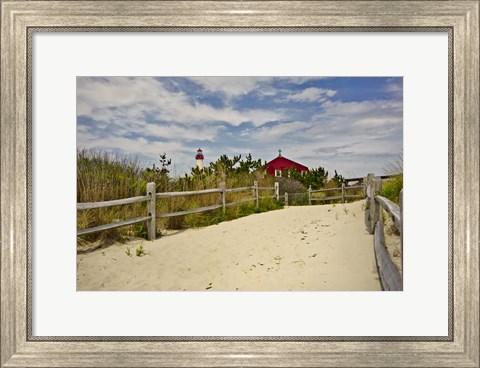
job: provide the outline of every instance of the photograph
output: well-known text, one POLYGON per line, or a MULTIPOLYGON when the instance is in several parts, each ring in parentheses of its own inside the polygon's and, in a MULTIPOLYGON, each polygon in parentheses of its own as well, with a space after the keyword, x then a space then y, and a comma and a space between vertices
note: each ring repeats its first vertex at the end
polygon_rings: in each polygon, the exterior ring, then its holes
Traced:
POLYGON ((0 123, 0 368, 54 367, 480 367, 479 271, 480 209, 480 57, 480 0, 444 1, 429 0, 403 1, 176 1, 1 1, 0 123))
POLYGON ((403 76, 364 77, 316 76, 76 76, 76 95, 77 291, 403 291, 403 245, 402 224, 403 156, 403 76))

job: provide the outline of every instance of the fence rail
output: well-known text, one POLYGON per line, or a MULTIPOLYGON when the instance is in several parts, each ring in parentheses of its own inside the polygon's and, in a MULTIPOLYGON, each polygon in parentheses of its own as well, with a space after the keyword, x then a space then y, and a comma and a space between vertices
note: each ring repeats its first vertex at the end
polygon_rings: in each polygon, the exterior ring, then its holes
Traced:
POLYGON ((361 199, 365 197, 365 185, 345 186, 347 185, 342 184, 342 186, 333 188, 317 189, 313 190, 310 186, 306 192, 301 192, 291 193, 285 192, 283 201, 287 206, 291 203, 294 198, 302 197, 308 204, 312 204, 312 202, 321 202, 341 200, 342 204, 348 199, 361 199), (340 194, 336 194, 324 197, 318 197, 314 194, 321 193, 327 193, 329 192, 340 192, 340 194), (350 190, 358 190, 362 188, 362 194, 346 194, 350 190))
POLYGON ((254 189, 254 186, 250 186, 250 187, 237 188, 225 189, 225 191, 227 194, 240 192, 254 189))
POLYGON ((162 192, 156 193, 156 197, 159 198, 164 198, 181 197, 186 196, 199 195, 217 193, 221 193, 223 189, 218 189, 214 188, 216 189, 209 189, 197 191, 174 192, 162 192))
POLYGON ((207 189, 198 191, 170 192, 162 192, 156 193, 155 187, 155 183, 147 183, 147 195, 109 201, 77 203, 77 210, 82 210, 100 208, 144 202, 147 202, 147 216, 124 220, 85 229, 77 230, 77 236, 80 236, 144 222, 147 224, 147 236, 150 241, 156 238, 156 219, 180 216, 210 211, 222 208, 224 213, 226 208, 255 201, 258 208, 259 200, 267 198, 275 198, 279 201, 279 184, 277 183, 272 187, 259 187, 256 180, 253 186, 238 188, 225 189, 225 183, 221 183, 220 188, 207 189), (216 193, 220 194, 220 203, 208 206, 173 212, 156 213, 156 199, 167 199, 186 196, 214 194, 216 193), (252 198, 228 203, 226 199, 227 194, 242 192, 252 190, 252 198), (271 189, 274 193, 273 195, 263 196, 259 196, 259 191, 270 191, 271 189))
POLYGON ((147 217, 141 217, 127 220, 123 221, 120 221, 91 228, 79 230, 77 232, 77 236, 79 236, 93 233, 107 230, 134 224, 145 222, 151 219, 148 215, 147 217))
POLYGON ((382 213, 384 209, 392 218, 395 226, 400 233, 401 243, 402 273, 403 271, 403 213, 402 209, 403 189, 400 193, 400 206, 381 196, 381 188, 382 178, 373 176, 373 174, 369 174, 366 183, 367 187, 366 191, 367 195, 365 217, 365 223, 369 232, 374 235, 374 246, 377 264, 383 289, 391 291, 399 291, 403 290, 403 285, 402 276, 395 266, 391 257, 386 248, 382 213))
POLYGON ((100 208, 101 208, 120 205, 131 204, 147 201, 151 198, 148 196, 136 196, 138 197, 134 197, 123 199, 107 201, 97 202, 91 202, 77 203, 77 210, 100 208))

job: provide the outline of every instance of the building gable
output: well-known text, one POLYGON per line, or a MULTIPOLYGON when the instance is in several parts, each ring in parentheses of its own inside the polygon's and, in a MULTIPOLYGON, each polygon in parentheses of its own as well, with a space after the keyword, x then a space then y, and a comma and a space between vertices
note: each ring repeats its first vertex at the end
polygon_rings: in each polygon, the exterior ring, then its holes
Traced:
POLYGON ((300 172, 307 172, 310 170, 305 166, 282 156, 279 156, 267 163, 267 172, 272 175, 276 175, 276 170, 282 172, 285 170, 289 170, 293 168, 297 169, 300 172))

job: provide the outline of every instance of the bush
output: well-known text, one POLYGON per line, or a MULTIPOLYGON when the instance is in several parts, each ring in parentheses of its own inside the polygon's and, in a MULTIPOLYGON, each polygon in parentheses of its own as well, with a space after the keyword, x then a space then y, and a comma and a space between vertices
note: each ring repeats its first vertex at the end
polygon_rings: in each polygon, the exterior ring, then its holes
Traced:
POLYGON ((297 193, 304 192, 306 191, 306 187, 299 181, 295 179, 286 177, 277 177, 276 180, 279 184, 279 192, 280 196, 284 196, 285 192, 289 193, 297 193))
POLYGON ((403 188, 403 175, 399 175, 394 177, 394 179, 388 181, 384 181, 382 185, 382 196, 383 196, 396 203, 399 204, 399 196, 400 192, 403 188))

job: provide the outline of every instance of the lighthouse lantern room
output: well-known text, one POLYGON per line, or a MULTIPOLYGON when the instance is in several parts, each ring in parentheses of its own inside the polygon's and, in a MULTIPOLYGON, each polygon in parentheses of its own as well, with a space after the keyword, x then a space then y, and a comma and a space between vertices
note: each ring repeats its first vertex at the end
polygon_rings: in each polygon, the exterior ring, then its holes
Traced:
POLYGON ((200 170, 204 169, 203 168, 203 158, 204 160, 203 152, 201 148, 199 148, 195 157, 196 161, 197 168, 200 170))

